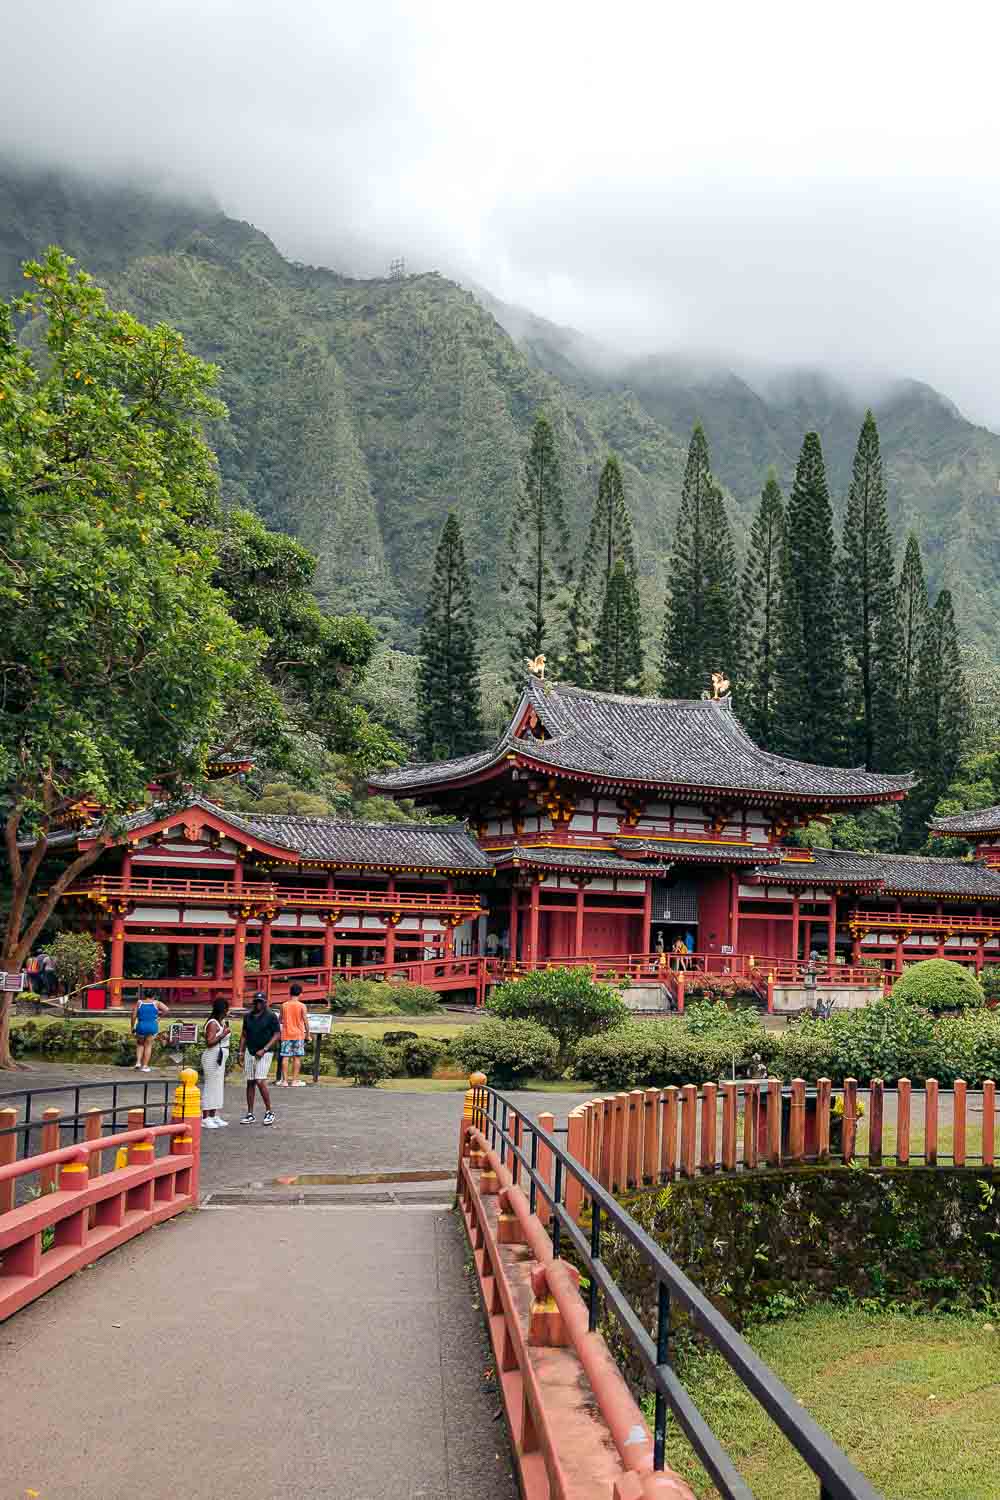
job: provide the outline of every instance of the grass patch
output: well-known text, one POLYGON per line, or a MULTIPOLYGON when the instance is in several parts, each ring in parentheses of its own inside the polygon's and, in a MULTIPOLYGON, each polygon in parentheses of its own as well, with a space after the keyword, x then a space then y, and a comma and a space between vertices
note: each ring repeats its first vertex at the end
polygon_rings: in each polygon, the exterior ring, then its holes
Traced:
MULTIPOLYGON (((996 1500, 1000 1459, 1000 1323, 984 1317, 864 1311, 827 1305, 752 1329, 747 1337, 757 1352, 887 1500, 996 1500)), ((791 1447, 716 1354, 687 1355, 681 1368, 685 1386, 759 1500, 815 1500, 818 1484, 791 1447)), ((718 1494, 674 1423, 668 1445, 668 1461, 684 1476, 699 1498, 718 1494)))

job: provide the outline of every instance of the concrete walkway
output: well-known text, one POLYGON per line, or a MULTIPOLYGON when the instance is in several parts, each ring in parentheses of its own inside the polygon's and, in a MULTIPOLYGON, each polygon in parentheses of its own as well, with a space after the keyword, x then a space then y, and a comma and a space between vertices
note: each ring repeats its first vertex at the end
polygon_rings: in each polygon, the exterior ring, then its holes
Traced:
MULTIPOLYGON (((469 1500, 516 1500, 517 1490, 488 1346, 449 1180, 398 1188, 398 1205, 368 1204, 362 1188, 282 1190, 276 1179, 305 1173, 338 1174, 455 1169, 462 1093, 426 1094, 324 1087, 275 1091, 276 1128, 239 1126, 241 1088, 226 1090, 230 1129, 204 1133, 203 1184, 210 1206, 153 1230, 65 1283, 0 1327, 0 1380, 4 1395, 1 1500, 20 1500, 31 1489, 45 1500, 165 1500, 178 1492, 197 1500, 314 1496, 340 1500, 469 1500)), ((80 1078, 124 1079, 129 1070, 40 1066, 8 1080, 15 1087, 73 1084, 80 1078)), ((576 1096, 530 1096, 532 1109, 552 1108, 563 1121, 576 1096)))

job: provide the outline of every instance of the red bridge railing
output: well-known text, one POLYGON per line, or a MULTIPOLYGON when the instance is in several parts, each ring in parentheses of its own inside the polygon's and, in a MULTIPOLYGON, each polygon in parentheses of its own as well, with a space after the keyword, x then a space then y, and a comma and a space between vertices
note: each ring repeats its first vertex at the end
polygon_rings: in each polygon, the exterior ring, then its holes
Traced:
MULTIPOLYGON (((140 1110, 129 1110, 129 1129, 104 1136, 89 1128, 83 1141, 16 1159, 17 1138, 26 1129, 15 1108, 0 1109, 0 1322, 69 1276, 126 1241, 186 1209, 197 1206, 201 1123, 200 1095, 194 1070, 186 1070, 176 1091, 171 1123, 146 1126, 140 1110), (18 1204, 19 1189, 32 1177, 37 1195, 18 1204), (104 1157, 113 1153, 111 1164, 106 1171, 104 1157), (157 1156, 157 1145, 166 1146, 166 1153, 157 1156)), ((87 1126, 100 1128, 101 1111, 88 1112, 87 1126)), ((45 1120, 42 1132, 59 1131, 58 1120, 45 1120)))

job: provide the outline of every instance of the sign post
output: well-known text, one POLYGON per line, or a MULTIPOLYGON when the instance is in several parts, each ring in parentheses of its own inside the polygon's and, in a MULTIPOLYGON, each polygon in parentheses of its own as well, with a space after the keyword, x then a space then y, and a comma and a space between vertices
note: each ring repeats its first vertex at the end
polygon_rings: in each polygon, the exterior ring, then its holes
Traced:
POLYGON ((309 1033, 313 1040, 313 1058, 312 1069, 313 1083, 318 1083, 320 1074, 321 1050, 321 1041, 323 1036, 331 1034, 333 1018, 331 1014, 317 1014, 309 1013, 308 1018, 309 1033))

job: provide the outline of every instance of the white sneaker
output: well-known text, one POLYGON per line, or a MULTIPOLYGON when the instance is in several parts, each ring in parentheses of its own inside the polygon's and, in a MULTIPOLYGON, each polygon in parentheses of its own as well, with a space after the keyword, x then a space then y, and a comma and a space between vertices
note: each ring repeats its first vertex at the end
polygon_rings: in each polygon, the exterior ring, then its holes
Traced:
POLYGON ((214 1120, 217 1128, 224 1128, 228 1126, 229 1122, 218 1116, 214 1116, 214 1120))
POLYGON ((214 1129, 218 1128, 218 1121, 213 1117, 208 1117, 203 1120, 202 1125, 202 1129, 214 1129))
POLYGON ((296 1088, 303 1087, 307 1086, 306 1080, 299 1079, 294 1081, 291 1086, 296 1088))
POLYGON ((144 1073, 150 1073, 151 1071, 150 1066, 142 1066, 141 1071, 144 1073))

